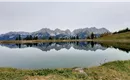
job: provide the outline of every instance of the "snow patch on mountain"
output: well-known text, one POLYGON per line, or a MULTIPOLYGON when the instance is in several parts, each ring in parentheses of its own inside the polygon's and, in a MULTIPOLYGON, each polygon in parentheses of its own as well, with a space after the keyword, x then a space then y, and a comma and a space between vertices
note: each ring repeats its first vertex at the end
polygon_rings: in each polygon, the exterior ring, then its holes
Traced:
POLYGON ((86 38, 86 37, 91 35, 92 32, 95 34, 99 35, 105 33, 109 33, 110 31, 104 28, 97 29, 96 27, 93 27, 89 28, 85 28, 75 29, 75 30, 71 32, 69 29, 65 30, 61 30, 57 28, 58 29, 52 30, 48 28, 43 28, 37 31, 31 33, 27 32, 10 32, 3 34, 0 35, 0 40, 15 40, 17 36, 21 35, 22 39, 23 38, 29 35, 36 36, 38 36, 38 38, 44 38, 42 37, 49 38, 51 36, 59 38, 70 38, 72 36, 79 36, 79 38, 86 38))

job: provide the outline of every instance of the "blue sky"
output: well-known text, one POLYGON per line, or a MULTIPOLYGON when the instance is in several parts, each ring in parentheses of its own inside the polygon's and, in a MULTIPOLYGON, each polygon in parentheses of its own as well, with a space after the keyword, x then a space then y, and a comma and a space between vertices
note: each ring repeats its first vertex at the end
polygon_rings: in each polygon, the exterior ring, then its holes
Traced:
POLYGON ((124 28, 129 27, 130 29, 130 2, 0 2, 0 33, 5 33, 11 31, 24 31, 31 32, 36 31, 42 28, 49 28, 54 30, 54 29, 58 28, 63 30, 68 29, 69 29, 72 31, 75 29, 79 28, 92 27, 102 28, 102 27, 106 28, 111 31, 117 31, 124 28))

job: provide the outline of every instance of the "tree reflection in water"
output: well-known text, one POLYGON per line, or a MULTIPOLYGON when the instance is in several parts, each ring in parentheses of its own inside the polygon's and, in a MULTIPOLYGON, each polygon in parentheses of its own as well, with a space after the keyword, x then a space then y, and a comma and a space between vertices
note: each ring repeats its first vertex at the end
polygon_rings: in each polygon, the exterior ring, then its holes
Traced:
POLYGON ((50 51, 51 49, 60 50, 64 48, 66 49, 70 49, 72 47, 75 49, 81 50, 85 50, 89 51, 87 50, 95 51, 99 49, 102 50, 104 50, 111 47, 117 49, 127 52, 127 53, 130 52, 130 43, 109 43, 111 42, 107 43, 109 42, 105 43, 101 42, 99 43, 91 41, 89 42, 53 42, 39 43, 31 43, 17 44, 1 44, 1 46, 5 46, 9 48, 23 48, 32 47, 37 48, 43 51, 50 51))

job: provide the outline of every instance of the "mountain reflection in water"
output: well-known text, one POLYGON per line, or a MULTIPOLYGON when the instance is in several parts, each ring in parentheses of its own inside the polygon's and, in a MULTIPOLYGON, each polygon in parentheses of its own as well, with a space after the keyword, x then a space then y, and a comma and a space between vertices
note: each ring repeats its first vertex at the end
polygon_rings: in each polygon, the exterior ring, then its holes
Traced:
POLYGON ((104 43, 90 42, 47 42, 45 43, 31 43, 17 44, 0 44, 1 46, 5 46, 9 48, 25 48, 30 47, 37 48, 43 51, 51 51, 49 50, 54 49, 58 51, 59 50, 64 49, 68 49, 68 50, 72 47, 75 49, 80 50, 84 50, 89 51, 87 50, 95 51, 99 49, 102 50, 104 50, 108 48, 114 48, 124 51, 128 53, 130 50, 130 44, 126 43, 113 43, 109 44, 111 43, 107 44, 109 43, 104 43))

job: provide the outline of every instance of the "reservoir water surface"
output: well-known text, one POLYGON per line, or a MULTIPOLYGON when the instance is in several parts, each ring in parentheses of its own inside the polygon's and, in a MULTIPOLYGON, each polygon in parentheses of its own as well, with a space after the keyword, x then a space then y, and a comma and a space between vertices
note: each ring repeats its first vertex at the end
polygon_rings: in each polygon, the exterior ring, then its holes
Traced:
POLYGON ((51 42, 52 43, 39 43, 13 44, 0 44, 0 67, 9 67, 26 69, 30 69, 49 68, 65 68, 82 67, 86 67, 97 66, 106 62, 108 62, 118 60, 129 60, 130 58, 130 44, 125 44, 125 43, 120 46, 114 45, 114 46, 112 45, 102 44, 94 42, 64 42, 60 43, 60 42, 55 43, 51 42), (122 45, 124 46, 123 48, 122 45))

